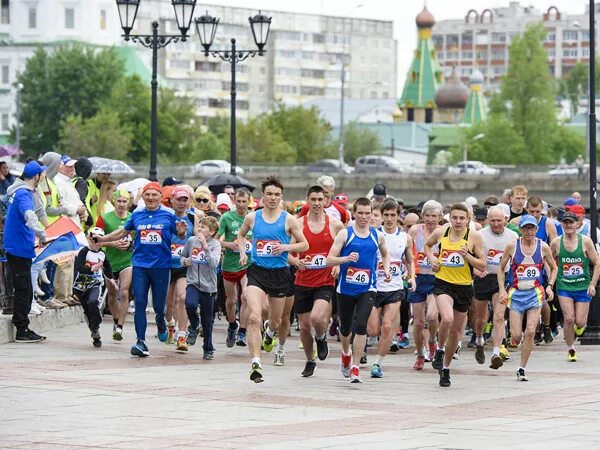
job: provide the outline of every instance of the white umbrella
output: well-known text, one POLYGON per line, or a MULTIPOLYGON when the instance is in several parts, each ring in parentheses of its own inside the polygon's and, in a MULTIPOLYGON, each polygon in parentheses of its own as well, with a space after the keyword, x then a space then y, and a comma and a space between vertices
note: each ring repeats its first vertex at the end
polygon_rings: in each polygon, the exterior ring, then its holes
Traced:
POLYGON ((93 171, 96 173, 123 174, 135 174, 135 170, 134 170, 127 164, 122 161, 99 157, 90 157, 89 160, 93 166, 93 171))
POLYGON ((142 178, 136 178, 136 179, 126 182, 119 184, 117 187, 118 190, 125 190, 131 193, 135 197, 140 189, 150 182, 148 179, 142 178))

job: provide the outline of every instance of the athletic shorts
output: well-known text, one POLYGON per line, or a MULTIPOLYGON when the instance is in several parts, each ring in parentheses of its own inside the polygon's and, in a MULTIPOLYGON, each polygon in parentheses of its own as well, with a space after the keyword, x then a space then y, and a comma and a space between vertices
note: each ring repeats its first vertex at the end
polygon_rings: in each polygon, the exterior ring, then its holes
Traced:
POLYGON ((187 268, 185 267, 181 267, 183 268, 171 268, 170 273, 170 284, 171 284, 175 283, 178 279, 185 278, 187 273, 187 268))
POLYGON ((233 283, 237 283, 242 280, 245 275, 246 277, 247 269, 243 269, 237 272, 232 272, 222 271, 222 276, 224 280, 233 283))
POLYGON ((375 297, 373 306, 377 308, 381 308, 386 305, 390 304, 397 303, 404 299, 404 289, 399 289, 401 290, 386 292, 377 292, 375 297))
POLYGON ((513 287, 508 290, 508 294, 507 307, 512 311, 523 314, 532 309, 541 308, 545 297, 543 286, 539 286, 534 288, 524 290, 520 290, 513 287))
POLYGON ((562 290, 558 290, 557 295, 561 297, 566 297, 572 299, 576 303, 587 303, 591 302, 592 298, 587 292, 587 290, 572 291, 562 290))
POLYGON ((127 269, 131 269, 132 266, 128 266, 118 271, 113 271, 113 278, 115 281, 119 281, 120 277, 120 275, 123 271, 127 269))
POLYGON ((251 264, 247 270, 248 286, 256 286, 271 297, 284 297, 288 294, 289 287, 292 282, 291 276, 288 267, 269 269, 261 267, 255 264, 251 264))
POLYGON ((474 277, 473 289, 474 291, 474 296, 476 300, 487 301, 491 301, 494 294, 499 292, 498 280, 496 274, 487 274, 484 278, 474 277))
POLYGON ((334 286, 309 287, 294 285, 295 294, 294 311, 298 314, 302 314, 311 312, 315 301, 318 300, 325 300, 330 304, 335 290, 334 286))
POLYGON ((291 297, 295 296, 295 284, 294 284, 296 269, 294 266, 290 266, 289 270, 290 272, 290 277, 291 281, 285 296, 287 297, 291 297))
POLYGON ((367 332, 367 323, 372 310, 375 295, 375 291, 369 291, 355 296, 349 296, 342 294, 338 294, 338 311, 340 327, 340 334, 343 336, 349 336, 353 330, 358 335, 365 335, 367 332))
POLYGON ((471 285, 458 285, 446 282, 446 281, 436 278, 434 285, 434 295, 438 296, 441 295, 449 295, 453 300, 453 309, 458 312, 465 313, 469 311, 473 296, 473 289, 471 285))
POLYGON ((426 301, 428 295, 433 294, 434 289, 435 275, 425 274, 418 274, 416 277, 416 288, 414 292, 408 291, 408 299, 409 303, 420 303, 426 301))

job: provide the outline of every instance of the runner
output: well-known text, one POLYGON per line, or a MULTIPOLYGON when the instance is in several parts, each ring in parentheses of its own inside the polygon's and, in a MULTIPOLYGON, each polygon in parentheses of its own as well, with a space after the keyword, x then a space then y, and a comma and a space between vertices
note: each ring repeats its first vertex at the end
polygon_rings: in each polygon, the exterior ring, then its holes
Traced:
POLYGON ((274 332, 279 326, 284 305, 283 298, 286 294, 291 281, 288 262, 288 252, 305 252, 308 248, 308 244, 302 233, 302 229, 296 218, 279 208, 283 193, 283 186, 277 177, 270 176, 261 183, 263 209, 247 214, 238 233, 238 249, 240 253, 240 265, 245 267, 249 259, 245 252, 248 232, 252 230, 253 239, 252 256, 252 263, 248 268, 248 285, 246 294, 248 313, 248 345, 252 359, 250 375, 250 380, 258 383, 263 381, 262 370, 260 362, 260 329, 263 299, 268 298, 269 308, 269 326, 265 327, 263 346, 267 353, 271 351, 276 341, 274 332), (290 236, 295 237, 296 243, 290 244, 290 236))
POLYGON ((568 348, 567 361, 572 362, 578 361, 574 346, 575 335, 581 336, 585 329, 591 300, 595 294, 600 272, 598 268, 599 259, 591 239, 578 233, 577 229, 578 219, 575 213, 566 212, 561 221, 564 233, 561 237, 554 239, 551 244, 551 250, 558 263, 558 273, 556 285, 557 293, 564 319, 564 336, 568 348), (589 266, 591 261, 594 267, 593 275, 590 280, 589 266))
MULTIPOLYGON (((247 278, 246 273, 250 260, 244 266, 240 264, 237 236, 240 228, 248 212, 248 205, 251 197, 247 190, 240 188, 235 191, 234 198, 235 210, 227 212, 221 217, 217 236, 221 241, 221 245, 225 250, 221 268, 225 290, 226 300, 226 317, 229 324, 227 331, 226 343, 227 347, 235 346, 246 347, 247 308, 246 303, 246 294, 247 278), (240 321, 236 321, 236 308, 239 297, 241 303, 239 314, 240 321)), ((247 236, 246 254, 250 255, 252 251, 252 236, 250 232, 247 236)))
MULTIPOLYGON (((431 265, 425 251, 425 243, 431 234, 440 227, 439 223, 443 215, 443 209, 440 203, 434 200, 429 200, 422 207, 423 224, 414 224, 408 232, 413 242, 413 254, 415 262, 416 280, 416 290, 408 292, 408 301, 412 305, 413 317, 413 331, 417 352, 417 359, 412 367, 417 370, 423 370, 425 359, 432 361, 436 350, 436 336, 439 324, 437 304, 433 294, 435 278, 431 265), (424 344, 424 331, 425 323, 427 323, 428 339, 428 355, 425 354, 426 348, 424 344)), ((439 255, 436 245, 433 256, 437 259, 439 255)))
POLYGON ((298 268, 295 280, 295 310, 297 314, 300 328, 300 337, 306 357, 305 367, 301 374, 305 377, 311 377, 316 367, 313 351, 313 343, 312 328, 315 328, 315 338, 317 350, 317 355, 320 360, 325 360, 329 353, 326 337, 327 326, 331 315, 331 305, 333 294, 335 290, 335 279, 340 269, 336 266, 332 268, 327 265, 326 259, 338 232, 344 228, 339 220, 333 219, 324 213, 325 197, 324 189, 320 186, 311 186, 307 193, 307 203, 310 208, 308 214, 298 219, 309 245, 309 249, 300 254, 298 258, 290 255, 290 262, 298 268))
MULTIPOLYGON (((404 299, 404 280, 407 276, 411 291, 416 290, 412 249, 413 247, 412 238, 398 226, 398 219, 400 212, 400 207, 394 199, 386 199, 381 206, 383 221, 383 226, 377 230, 384 236, 389 256, 389 271, 391 275, 391 281, 385 282, 386 275, 382 256, 378 253, 377 280, 377 292, 368 323, 368 336, 380 336, 377 348, 377 356, 371 370, 371 378, 383 378, 382 364, 392 342, 393 335, 398 326, 400 311, 400 301, 404 299)), ((409 330, 403 329, 404 334, 409 330)))
MULTIPOLYGON (((111 264, 114 281, 118 282, 118 293, 114 290, 112 282, 106 284, 108 289, 107 296, 109 306, 113 319, 113 340, 120 342, 123 338, 123 328, 127 315, 129 303, 129 293, 132 277, 132 244, 131 235, 127 234, 120 240, 104 243, 103 249, 107 259, 111 264)), ((117 190, 113 195, 115 210, 104 214, 98 218, 96 226, 108 234, 125 226, 131 215, 129 208, 131 201, 131 195, 126 190, 117 190)))
POLYGON ((550 269, 547 286, 545 292, 549 300, 553 299, 553 288, 557 273, 557 268, 548 245, 535 236, 538 228, 538 221, 532 215, 523 215, 519 223, 522 237, 508 244, 503 253, 497 273, 500 294, 499 301, 506 304, 510 310, 510 326, 511 338, 514 344, 518 345, 521 340, 523 325, 523 316, 526 315, 526 327, 521 352, 520 366, 517 371, 517 379, 521 381, 528 381, 525 369, 534 344, 535 331, 539 323, 544 294, 541 275, 545 263, 550 269), (505 288, 505 271, 510 259, 511 284, 508 293, 505 288))
POLYGON ((486 267, 484 271, 474 270, 474 305, 475 325, 474 329, 476 349, 475 358, 479 364, 485 364, 484 339, 484 329, 488 319, 488 302, 492 302, 493 316, 493 353, 490 368, 497 369, 504 363, 500 355, 500 346, 505 333, 505 315, 506 305, 499 302, 499 290, 497 273, 500 260, 507 245, 519 237, 516 233, 506 228, 506 221, 503 209, 493 205, 487 212, 487 221, 489 226, 480 231, 483 242, 483 250, 486 257, 486 267))
MULTIPOLYGON (((341 221, 345 225, 350 221, 351 217, 350 212, 343 206, 337 202, 332 202, 335 190, 335 181, 331 176, 323 175, 316 180, 317 184, 323 188, 325 193, 325 201, 324 210, 329 217, 341 221)), ((301 217, 307 214, 310 208, 308 204, 304 204, 298 216, 301 217)))
POLYGON ((528 191, 526 187, 522 185, 518 185, 511 188, 510 199, 510 220, 523 215, 526 214, 525 207, 526 202, 528 194, 528 191))
POLYGON ((464 330, 473 294, 471 269, 485 270, 486 265, 483 253, 481 234, 477 231, 469 229, 469 210, 463 203, 452 205, 450 212, 450 224, 436 230, 432 233, 426 242, 425 249, 427 257, 431 263, 435 276, 434 293, 441 318, 438 334, 438 346, 432 366, 440 371, 439 385, 446 388, 451 385, 449 368, 454 354, 464 330), (435 259, 433 249, 434 245, 439 245, 439 258, 435 259))
POLYGON ((340 280, 338 284, 340 330, 342 347, 341 364, 341 371, 344 377, 350 378, 352 383, 362 383, 359 372, 359 364, 366 343, 367 323, 373 307, 376 289, 377 250, 381 253, 384 274, 383 281, 390 282, 392 278, 390 273, 389 256, 383 235, 375 229, 369 226, 372 204, 368 198, 363 197, 356 200, 353 205, 353 209, 355 221, 353 225, 340 231, 336 236, 332 247, 327 258, 327 265, 341 265, 340 272, 340 280), (351 351, 350 342, 352 330, 355 334, 351 351))

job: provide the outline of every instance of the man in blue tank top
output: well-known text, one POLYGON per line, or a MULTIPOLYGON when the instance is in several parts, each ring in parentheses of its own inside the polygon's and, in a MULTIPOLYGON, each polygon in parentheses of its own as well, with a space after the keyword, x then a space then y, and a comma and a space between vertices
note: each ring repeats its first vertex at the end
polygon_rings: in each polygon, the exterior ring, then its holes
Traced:
POLYGON ((247 232, 252 231, 253 236, 252 257, 252 264, 248 267, 247 274, 248 281, 246 295, 248 314, 247 343, 252 359, 250 380, 258 383, 263 381, 260 359, 261 339, 260 332, 263 300, 268 296, 269 306, 269 321, 265 328, 263 347, 267 353, 271 351, 276 342, 274 330, 279 328, 283 309, 285 304, 284 300, 292 280, 289 270, 288 257, 289 252, 301 253, 307 250, 309 246, 298 221, 291 215, 281 209, 280 205, 283 193, 283 185, 276 177, 270 176, 261 183, 264 209, 247 214, 238 234, 238 245, 240 257, 240 265, 245 266, 248 257, 245 252, 247 232), (292 236, 296 242, 290 244, 292 236))
POLYGON ((355 221, 353 225, 339 231, 327 258, 327 265, 341 265, 337 289, 339 303, 338 308, 342 348, 341 365, 341 372, 345 378, 350 378, 352 383, 362 383, 359 372, 359 363, 366 343, 367 323, 373 307, 376 290, 377 250, 381 253, 384 275, 384 281, 389 283, 391 280, 389 256, 383 234, 375 229, 369 226, 372 209, 371 201, 365 197, 355 200, 353 207, 355 221), (352 351, 350 347, 351 333, 354 328, 355 334, 352 351))

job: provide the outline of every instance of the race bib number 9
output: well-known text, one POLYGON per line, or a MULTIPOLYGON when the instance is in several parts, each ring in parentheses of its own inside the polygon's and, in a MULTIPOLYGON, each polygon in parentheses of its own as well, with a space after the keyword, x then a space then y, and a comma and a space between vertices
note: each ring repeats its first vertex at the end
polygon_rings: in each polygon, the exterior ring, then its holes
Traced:
POLYGON ((208 260, 207 260, 205 251, 201 248, 195 248, 193 249, 191 257, 192 262, 196 264, 208 264, 208 260))
POLYGON ((571 279, 572 278, 576 278, 580 277, 584 275, 584 270, 583 265, 580 261, 579 263, 567 263, 563 264, 563 277, 571 279))
POLYGON ((349 284, 360 285, 364 286, 369 285, 370 281, 370 270, 368 269, 357 268, 349 267, 346 273, 345 281, 349 284))
POLYGON ((520 265, 516 271, 517 279, 520 281, 527 281, 536 280, 540 278, 541 272, 539 267, 535 265, 520 265))
POLYGON ((487 264, 492 265, 498 266, 502 257, 503 253, 503 250, 489 249, 487 254, 486 259, 487 264))
POLYGON ((458 252, 447 252, 442 252, 441 265, 448 267, 464 267, 465 264, 463 256, 458 252))
POLYGON ((431 268, 431 264, 430 264, 429 260, 424 252, 418 252, 417 255, 417 265, 422 268, 431 268))
POLYGON ((256 252, 257 256, 262 257, 273 257, 278 256, 273 254, 273 246, 280 242, 276 240, 257 240, 255 246, 256 244, 256 252))
POLYGON ((153 229, 149 230, 144 230, 140 231, 140 240, 141 244, 146 245, 158 245, 162 244, 162 230, 156 230, 153 229))
POLYGON ((305 259, 304 261, 306 265, 306 269, 322 269, 327 266, 326 259, 326 255, 322 254, 316 254, 314 255, 305 255, 305 259))

